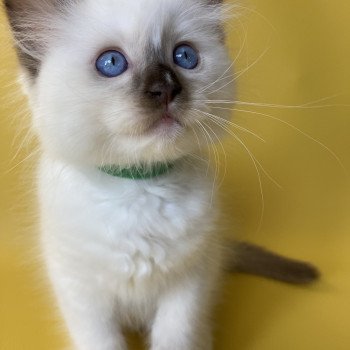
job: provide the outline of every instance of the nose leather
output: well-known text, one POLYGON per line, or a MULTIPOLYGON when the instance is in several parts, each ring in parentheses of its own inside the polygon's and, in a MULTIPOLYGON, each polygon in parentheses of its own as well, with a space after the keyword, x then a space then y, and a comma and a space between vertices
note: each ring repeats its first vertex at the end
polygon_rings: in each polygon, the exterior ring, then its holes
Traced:
POLYGON ((175 72, 171 68, 164 65, 159 65, 149 73, 146 79, 144 93, 147 98, 161 104, 168 104, 172 102, 177 96, 181 94, 182 90, 181 84, 175 72))

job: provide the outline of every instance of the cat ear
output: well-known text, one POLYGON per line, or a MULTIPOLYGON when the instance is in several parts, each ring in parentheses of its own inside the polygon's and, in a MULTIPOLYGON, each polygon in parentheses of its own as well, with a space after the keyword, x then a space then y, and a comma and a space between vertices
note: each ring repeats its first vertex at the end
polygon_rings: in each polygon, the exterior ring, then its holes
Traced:
POLYGON ((40 68, 41 59, 45 52, 46 40, 49 35, 49 23, 59 6, 64 4, 65 0, 5 0, 4 5, 15 40, 15 45, 21 65, 32 79, 37 76, 40 68))

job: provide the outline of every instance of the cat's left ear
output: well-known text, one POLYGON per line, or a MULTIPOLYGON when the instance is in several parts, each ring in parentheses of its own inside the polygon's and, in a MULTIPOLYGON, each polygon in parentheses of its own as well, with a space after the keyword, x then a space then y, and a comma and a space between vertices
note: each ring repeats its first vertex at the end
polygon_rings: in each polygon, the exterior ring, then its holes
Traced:
POLYGON ((46 44, 49 38, 52 34, 52 25, 53 20, 59 11, 65 4, 68 0, 4 0, 4 6, 15 40, 15 45, 21 65, 31 78, 37 77, 39 71, 41 60, 45 53, 46 44))

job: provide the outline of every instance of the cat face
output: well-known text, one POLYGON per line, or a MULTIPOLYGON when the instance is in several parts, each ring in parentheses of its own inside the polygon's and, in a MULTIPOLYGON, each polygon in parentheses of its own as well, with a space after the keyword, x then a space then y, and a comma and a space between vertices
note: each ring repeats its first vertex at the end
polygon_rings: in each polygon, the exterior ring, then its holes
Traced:
POLYGON ((223 41, 223 33, 221 23, 221 5, 218 1, 180 0, 110 0, 98 1, 90 0, 58 2, 40 6, 40 1, 26 0, 19 5, 12 0, 9 5, 11 23, 22 31, 29 27, 30 38, 25 49, 19 50, 30 81, 29 94, 34 111, 34 125, 46 150, 66 160, 97 165, 106 164, 132 164, 176 159, 194 151, 202 143, 206 143, 209 139, 203 128, 210 134, 219 128, 211 121, 208 100, 229 98, 231 94, 231 85, 218 90, 221 84, 212 84, 227 73, 230 63, 223 41))

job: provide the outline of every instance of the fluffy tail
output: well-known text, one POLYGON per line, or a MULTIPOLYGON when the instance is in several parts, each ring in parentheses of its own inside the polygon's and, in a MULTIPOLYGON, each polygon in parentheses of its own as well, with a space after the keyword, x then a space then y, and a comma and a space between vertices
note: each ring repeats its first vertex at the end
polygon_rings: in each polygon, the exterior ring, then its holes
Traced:
POLYGON ((271 252, 253 244, 242 242, 235 242, 232 246, 232 251, 230 252, 229 267, 229 271, 240 272, 263 276, 272 279, 294 284, 308 284, 318 279, 320 276, 318 269, 312 265, 308 263, 287 258, 271 252))

